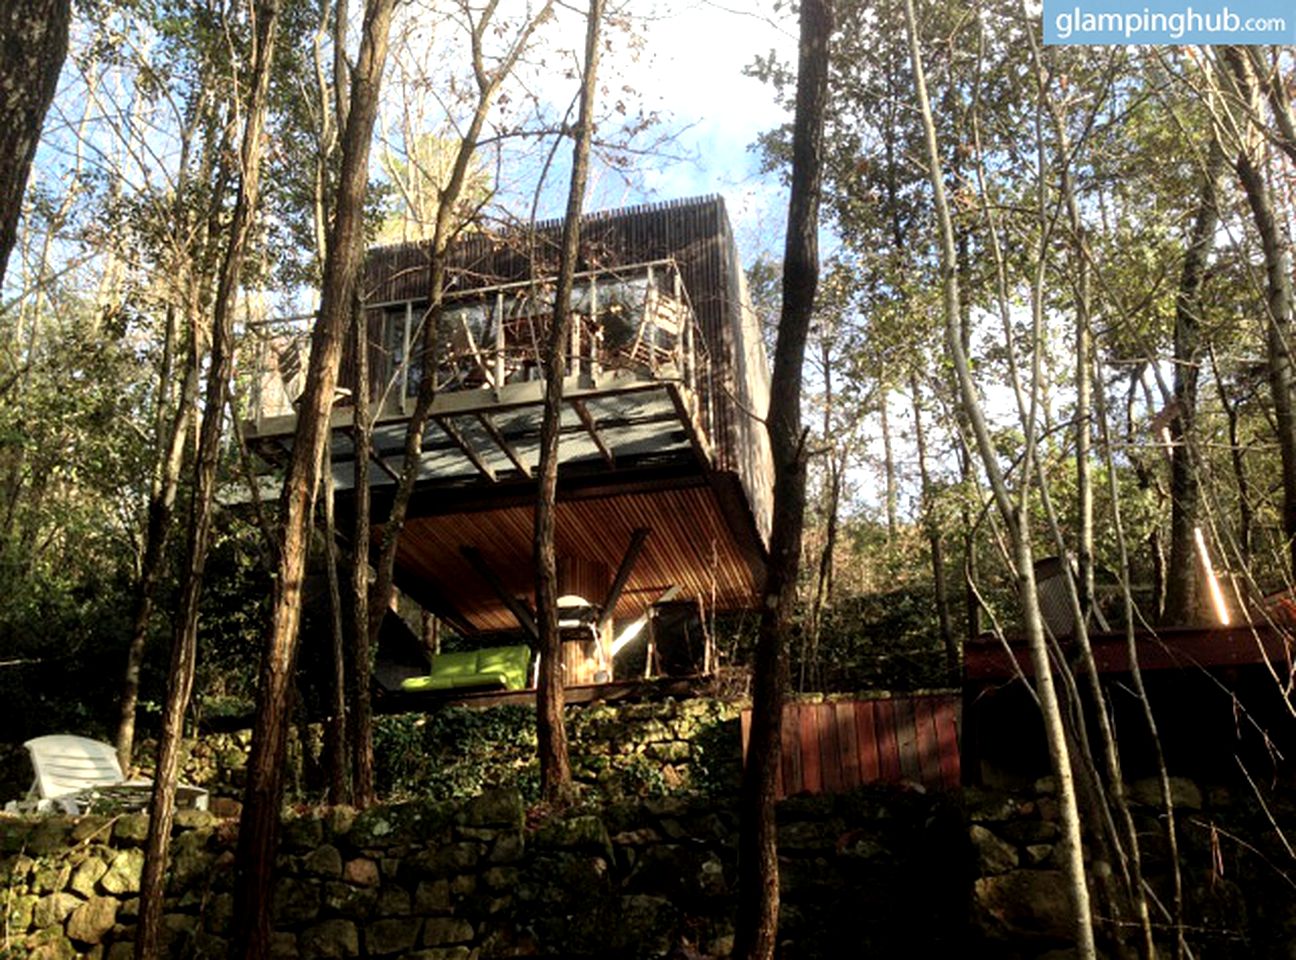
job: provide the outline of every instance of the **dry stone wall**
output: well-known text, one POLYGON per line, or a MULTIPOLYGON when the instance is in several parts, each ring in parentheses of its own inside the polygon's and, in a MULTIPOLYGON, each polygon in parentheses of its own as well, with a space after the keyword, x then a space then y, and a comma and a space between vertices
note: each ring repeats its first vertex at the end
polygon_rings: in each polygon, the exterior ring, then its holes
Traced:
MULTIPOLYGON (((735 902, 737 813, 730 799, 669 797, 607 803, 552 817, 527 808, 516 790, 492 790, 470 800, 402 803, 360 813, 344 808, 310 811, 284 820, 273 905, 275 957, 308 959, 357 957, 480 960, 509 957, 590 958, 725 957, 731 949, 735 902)), ((875 789, 837 796, 791 797, 779 805, 783 957, 904 956, 980 956, 1006 960, 1066 957, 1071 923, 1065 885, 1057 858, 1058 810, 1050 782, 1021 793, 967 789, 960 797, 875 789)), ((0 958, 123 960, 131 955, 147 817, 129 814, 72 819, 0 816, 0 958)), ((1296 834, 1296 805, 1274 797, 1262 808, 1248 791, 1174 781, 1188 941, 1203 958, 1288 958, 1296 945, 1296 897, 1292 897, 1292 863, 1279 836, 1296 834)), ((234 930, 232 887, 236 820, 184 810, 178 815, 165 912, 168 957, 224 957, 234 930)), ((1146 876, 1160 903, 1171 904, 1170 872, 1157 784, 1145 780, 1130 785, 1146 876)), ((1090 875, 1100 879, 1116 870, 1090 849, 1090 875)), ((1157 913, 1157 936, 1169 953, 1173 928, 1157 913)), ((1107 908, 1095 897, 1099 926, 1107 908)))
MULTIPOLYGON (((287 958, 401 957, 434 960, 516 957, 568 958, 726 956, 731 948, 736 868, 737 811, 725 802, 671 798, 613 804, 531 824, 516 791, 493 791, 467 802, 400 804, 357 813, 341 808, 292 817, 284 822, 273 908, 275 957, 287 958)), ((965 876, 937 868, 962 833, 954 808, 929 796, 862 793, 849 796, 793 799, 780 806, 784 884, 782 929, 787 957, 841 957, 844 946, 884 955, 915 943, 937 953, 952 949, 963 937, 965 876)), ((124 960, 131 955, 147 819, 136 814, 108 818, 0 818, 0 856, 7 948, 12 955, 48 960, 82 957, 124 960)), ((170 957, 225 957, 236 921, 232 907, 234 822, 189 810, 178 815, 164 920, 170 957)))
MULTIPOLYGON (((1284 841, 1296 826, 1296 805, 1282 792, 1261 804, 1249 786, 1224 787, 1172 776, 1170 783, 1175 813, 1186 939, 1196 956, 1206 958, 1290 958, 1296 955, 1296 886, 1290 878, 1296 863, 1284 841)), ((1061 832, 1053 780, 1045 777, 1031 790, 1013 792, 966 789, 962 805, 974 859, 970 939, 981 944, 984 955, 1006 960, 1069 957, 1071 913, 1057 846, 1061 832)), ((1154 933, 1161 956, 1174 956, 1173 883, 1160 781, 1150 778, 1128 784, 1131 813, 1139 839, 1143 875, 1151 893, 1154 933)), ((1103 922, 1122 904, 1116 864, 1086 838, 1085 850, 1096 928, 1110 940, 1111 928, 1103 922)))
MULTIPOLYGON (((359 957, 470 960, 528 956, 557 958, 725 957, 731 948, 736 882, 738 732, 734 706, 705 700, 599 707, 569 715, 587 806, 560 817, 529 806, 525 772, 533 756, 528 725, 463 715, 463 726, 427 730, 413 717, 395 727, 406 782, 452 799, 422 799, 357 813, 345 808, 310 811, 285 819, 273 906, 276 957, 305 959, 359 957)), ((852 956, 983 956, 1006 960, 1066 957, 1071 920, 1057 852, 1058 812, 1051 782, 1020 792, 967 789, 953 796, 873 788, 839 796, 793 797, 779 804, 783 956, 805 959, 852 956)), ((131 814, 74 819, 0 817, 0 960, 123 960, 131 955, 147 818, 131 814)), ((1173 779, 1188 938, 1199 958, 1296 957, 1296 861, 1282 839, 1296 836, 1296 803, 1275 789, 1262 807, 1250 791, 1173 779)), ((190 744, 184 778, 214 789, 213 813, 179 812, 165 914, 168 957, 224 957, 233 933, 232 866, 247 735, 222 733, 190 744)), ((1146 877, 1160 904, 1172 904, 1170 861, 1156 782, 1130 784, 1146 877)), ((1101 879, 1120 870, 1089 848, 1090 876, 1101 879)), ((1168 948, 1173 936, 1165 914, 1157 911, 1157 936, 1168 948)))

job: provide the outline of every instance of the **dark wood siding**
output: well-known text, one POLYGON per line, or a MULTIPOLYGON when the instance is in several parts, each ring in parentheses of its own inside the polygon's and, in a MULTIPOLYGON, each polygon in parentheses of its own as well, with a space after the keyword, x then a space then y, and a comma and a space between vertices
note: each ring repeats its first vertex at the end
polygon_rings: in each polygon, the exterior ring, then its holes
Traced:
MULTIPOLYGON (((956 789, 961 777, 958 730, 961 699, 955 694, 934 694, 873 700, 785 704, 782 726, 779 798, 800 793, 841 792, 872 784, 918 784, 927 789, 956 789)), ((749 735, 750 711, 743 711, 741 725, 744 755, 749 735)))

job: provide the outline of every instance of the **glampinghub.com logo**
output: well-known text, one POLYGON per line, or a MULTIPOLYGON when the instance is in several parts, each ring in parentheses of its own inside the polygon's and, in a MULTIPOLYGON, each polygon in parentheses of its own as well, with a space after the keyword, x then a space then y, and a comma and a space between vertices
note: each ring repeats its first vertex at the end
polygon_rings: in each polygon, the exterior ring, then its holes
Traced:
POLYGON ((1274 44, 1296 42, 1296 16, 1286 2, 1234 1, 1226 5, 1211 6, 1209 2, 1188 4, 1118 4, 1108 0, 1079 4, 1062 0, 1045 1, 1043 12, 1044 41, 1051 44, 1111 45, 1142 44, 1274 44))

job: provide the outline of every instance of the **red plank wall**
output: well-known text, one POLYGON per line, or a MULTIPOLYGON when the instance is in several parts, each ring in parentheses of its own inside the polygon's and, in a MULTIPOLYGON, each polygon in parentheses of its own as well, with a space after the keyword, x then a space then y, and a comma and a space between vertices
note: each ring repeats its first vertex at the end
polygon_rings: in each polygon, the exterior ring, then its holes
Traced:
MULTIPOLYGON (((961 699, 955 693, 872 700, 785 704, 782 727, 782 757, 778 797, 800 793, 843 792, 865 784, 919 783, 928 789, 956 789, 960 783, 958 728, 961 699)), ((751 717, 748 709, 741 716, 744 757, 748 741, 751 717)))

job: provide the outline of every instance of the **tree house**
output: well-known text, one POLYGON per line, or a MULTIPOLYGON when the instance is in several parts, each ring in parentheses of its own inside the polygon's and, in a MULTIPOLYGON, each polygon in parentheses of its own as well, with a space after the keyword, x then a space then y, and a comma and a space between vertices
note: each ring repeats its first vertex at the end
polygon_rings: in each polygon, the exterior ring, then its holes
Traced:
MULTIPOLYGON (((372 409, 377 412, 369 472, 376 547, 402 463, 408 421, 422 377, 435 376, 435 401, 424 433, 418 479, 396 560, 398 588, 463 633, 493 643, 497 634, 533 630, 532 518, 547 363, 562 363, 565 380, 559 454, 557 536, 569 683, 612 679, 621 647, 636 640, 662 600, 697 602, 705 613, 753 606, 764 574, 772 504, 772 463, 763 421, 768 405, 768 366, 758 323, 749 302, 722 198, 712 197, 591 214, 583 218, 572 335, 563 356, 550 360, 546 346, 553 310, 560 220, 506 232, 465 234, 450 250, 444 306, 437 317, 429 312, 430 250, 420 243, 378 248, 369 253, 364 294, 372 409), (427 327, 434 336, 433 362, 421 363, 427 327)), ((292 407, 309 341, 281 330, 265 329, 256 343, 255 418, 246 428, 249 440, 264 459, 280 463, 291 449, 296 420, 292 407)), ((341 526, 354 498, 356 456, 349 396, 356 383, 354 357, 344 359, 329 451, 341 526)))

